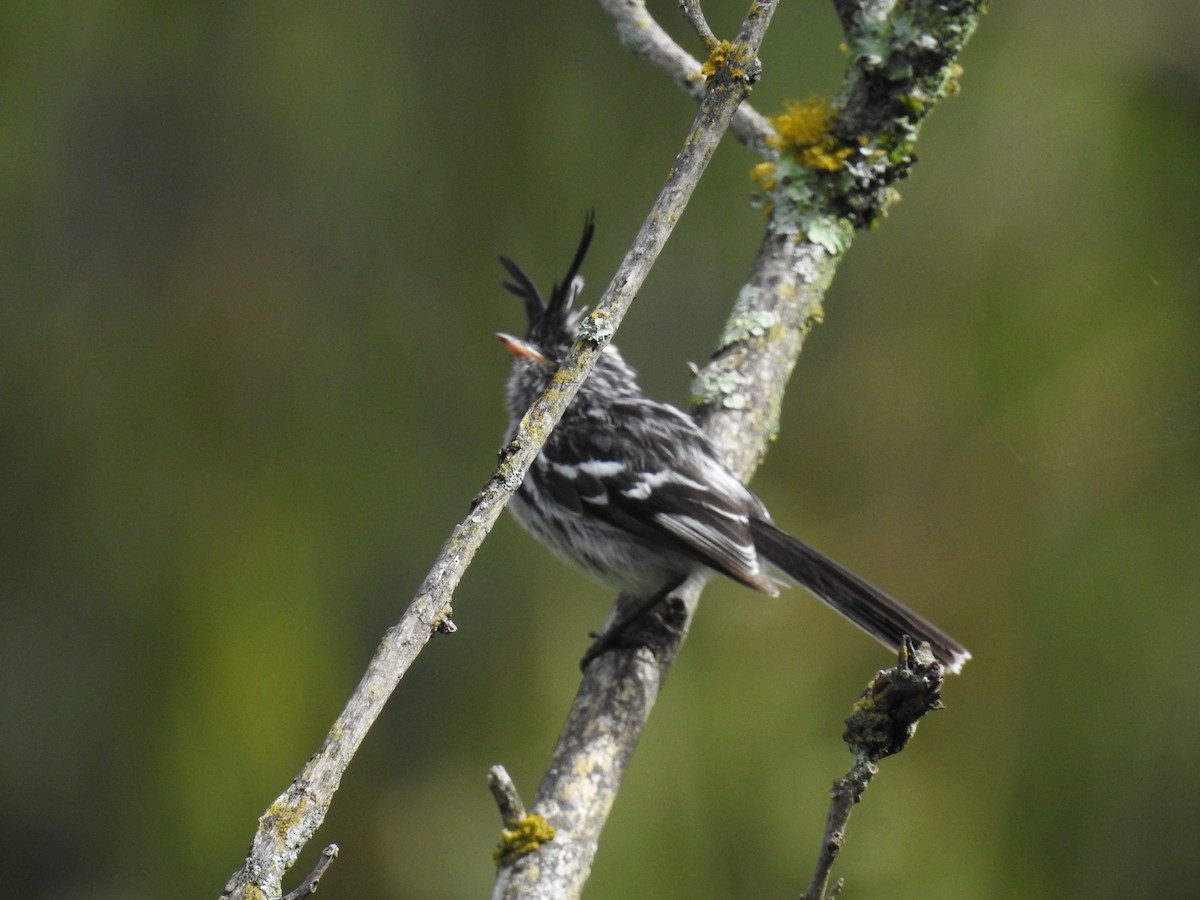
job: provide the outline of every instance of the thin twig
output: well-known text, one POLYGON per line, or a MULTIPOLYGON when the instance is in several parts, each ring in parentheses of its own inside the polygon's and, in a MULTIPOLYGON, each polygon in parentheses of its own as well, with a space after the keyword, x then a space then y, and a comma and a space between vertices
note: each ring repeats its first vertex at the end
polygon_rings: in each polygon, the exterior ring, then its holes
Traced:
POLYGON ((500 841, 492 855, 498 866, 504 866, 525 855, 533 852, 546 843, 556 838, 556 830, 540 813, 529 814, 521 800, 511 777, 502 766, 496 765, 489 770, 488 785, 500 810, 503 827, 500 833, 500 841))
POLYGON ((283 897, 282 900, 301 900, 315 893, 325 872, 340 853, 338 845, 329 843, 324 849, 317 863, 312 871, 300 886, 283 897))
POLYGON ((680 8, 685 18, 701 39, 707 51, 711 52, 719 42, 709 25, 697 0, 678 0, 680 8))
POLYGON ((521 800, 511 777, 505 768, 499 764, 489 768, 488 779, 489 788, 497 803, 502 819, 506 821, 519 818, 526 814, 526 808, 521 800))
MULTIPOLYGON (((705 77, 702 71, 702 64, 676 43, 649 13, 643 0, 599 0, 601 6, 613 20, 620 42, 636 55, 646 60, 668 76, 680 88, 699 101, 705 96, 705 77)), ((775 133, 767 119, 753 109, 748 102, 743 102, 735 112, 729 130, 744 144, 762 156, 773 155, 767 139, 775 133)))

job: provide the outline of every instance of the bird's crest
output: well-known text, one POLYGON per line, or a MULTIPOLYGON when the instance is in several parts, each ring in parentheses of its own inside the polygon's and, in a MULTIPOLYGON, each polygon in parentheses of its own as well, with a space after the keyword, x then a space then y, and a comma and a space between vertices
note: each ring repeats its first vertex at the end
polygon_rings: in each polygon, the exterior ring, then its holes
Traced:
POLYGON ((573 260, 562 281, 554 283, 548 303, 544 301, 535 284, 514 261, 504 255, 498 259, 513 281, 502 281, 502 287, 523 300, 528 322, 525 338, 548 349, 564 342, 573 342, 579 321, 586 310, 572 308, 584 284, 579 272, 588 251, 594 232, 594 212, 589 211, 586 217, 583 232, 573 260))

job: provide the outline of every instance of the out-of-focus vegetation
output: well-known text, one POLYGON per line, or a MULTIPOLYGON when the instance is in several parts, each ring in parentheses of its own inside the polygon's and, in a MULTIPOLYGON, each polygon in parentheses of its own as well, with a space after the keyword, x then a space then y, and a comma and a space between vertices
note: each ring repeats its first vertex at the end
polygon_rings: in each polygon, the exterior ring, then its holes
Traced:
MULTIPOLYGON (((562 272, 585 209, 596 207, 600 233, 586 273, 599 290, 646 210, 690 121, 693 105, 648 66, 622 53, 598 7, 587 3, 17 3, 0 4, 0 863, 5 896, 28 898, 213 897, 242 857, 256 819, 311 753, 491 464, 504 427, 500 388, 507 364, 491 333, 521 327, 518 305, 498 288, 497 253, 513 254, 545 283, 562 272)), ((857 897, 1089 898, 1187 895, 1200 879, 1200 685, 1191 656, 1200 626, 1200 196, 1200 8, 1188 0, 1125 4, 997 2, 964 57, 963 93, 939 108, 921 138, 921 162, 888 220, 854 246, 796 372, 780 437, 755 485, 784 524, 926 612, 973 647, 976 657, 905 755, 889 761, 854 819, 839 870, 857 897)), ((776 601, 714 585, 648 730, 600 849, 590 898, 794 897, 811 872, 829 782, 847 764, 839 720, 886 653, 795 590, 776 601)), ((324 840, 343 846, 321 898, 462 898, 487 892, 499 820, 483 782, 487 766, 503 761, 530 798, 577 681, 576 662, 610 597, 559 565, 506 520, 485 547, 455 601, 458 635, 437 638, 405 682, 353 766, 304 870, 324 840)), ((752 155, 727 143, 619 335, 655 395, 686 401, 686 361, 705 358, 761 234, 761 219, 746 203, 752 155)), ((776 113, 786 98, 835 90, 842 62, 831 4, 784 4, 768 37, 756 107, 776 113)), ((732 31, 745 3, 705 3, 717 33, 732 31)), ((694 46, 667 0, 654 12, 694 46)))

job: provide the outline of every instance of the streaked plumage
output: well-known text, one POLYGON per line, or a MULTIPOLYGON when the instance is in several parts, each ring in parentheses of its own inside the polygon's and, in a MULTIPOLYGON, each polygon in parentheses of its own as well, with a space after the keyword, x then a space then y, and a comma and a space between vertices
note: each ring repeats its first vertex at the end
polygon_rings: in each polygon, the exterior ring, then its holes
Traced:
MULTIPOLYGON (((679 409, 643 396, 634 371, 610 343, 547 442, 509 507, 521 524, 563 558, 610 586, 648 600, 701 569, 716 571, 766 594, 779 593, 769 569, 781 570, 886 645, 896 650, 904 634, 929 642, 937 658, 953 672, 971 656, 958 642, 902 605, 774 525, 764 504, 729 470, 693 419, 679 409)), ((523 300, 528 323, 524 339, 498 335, 515 358, 507 386, 507 404, 513 428, 544 388, 573 344, 583 311, 573 306, 583 286, 579 272, 595 229, 589 214, 578 249, 563 281, 554 285, 547 302, 518 265, 503 256, 500 261, 512 279, 503 286, 523 300)))

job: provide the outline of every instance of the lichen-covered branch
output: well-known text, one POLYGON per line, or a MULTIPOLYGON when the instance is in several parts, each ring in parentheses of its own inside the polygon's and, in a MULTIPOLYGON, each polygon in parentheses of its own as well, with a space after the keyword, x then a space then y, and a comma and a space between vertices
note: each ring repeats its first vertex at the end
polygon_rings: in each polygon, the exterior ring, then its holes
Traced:
POLYGON ((830 885, 832 867, 845 842, 846 829, 851 812, 877 773, 879 760, 902 751, 915 733, 918 721, 928 712, 942 708, 940 696, 944 672, 927 645, 916 647, 906 638, 896 667, 878 672, 865 689, 846 720, 846 728, 843 738, 854 755, 855 761, 848 773, 836 779, 830 792, 830 802, 825 831, 814 875, 801 900, 831 900, 840 891, 840 882, 830 885))
MULTIPOLYGON (((874 222, 894 198, 893 183, 909 171, 917 128, 936 101, 953 89, 957 72, 953 59, 973 29, 981 3, 911 3, 895 9, 888 2, 838 3, 851 54, 851 70, 837 99, 816 112, 800 109, 785 129, 773 128, 742 104, 760 69, 757 52, 778 0, 754 2, 736 41, 713 43, 703 65, 686 54, 651 20, 641 0, 603 0, 626 44, 670 73, 689 93, 702 98, 695 122, 668 180, 625 259, 581 333, 583 338, 526 417, 466 517, 454 530, 401 619, 385 635, 364 676, 320 748, 261 818, 243 865, 230 878, 221 896, 243 900, 281 897, 283 877, 322 822, 347 766, 401 678, 435 632, 452 632, 451 599, 462 574, 625 313, 686 204, 729 122, 743 141, 772 160, 757 172, 770 213, 766 239, 713 361, 696 382, 695 392, 703 424, 737 470, 748 478, 775 429, 784 386, 810 324, 821 317, 821 296, 855 228, 874 222)), ((700 585, 688 585, 668 604, 656 653, 608 654, 590 668, 555 760, 595 761, 609 773, 575 813, 594 818, 597 835, 635 742, 693 612, 700 585), (615 712, 605 723, 622 729, 617 743, 607 747, 594 722, 615 712)), ((505 869, 514 870, 544 847, 567 848, 581 832, 547 817, 560 837, 505 869)), ((549 807, 563 785, 553 765, 535 803, 549 807)), ((585 878, 595 843, 578 856, 585 878)), ((513 881, 502 872, 498 895, 513 881)))
MULTIPOLYGON (((822 318, 824 294, 856 228, 873 223, 895 197, 889 185, 911 166, 917 124, 952 85, 953 58, 973 29, 979 4, 960 4, 937 21, 923 1, 908 6, 895 26, 889 25, 892 3, 838 4, 858 41, 838 103, 821 100, 797 107, 775 121, 775 132, 759 131, 778 158, 760 165, 756 173, 769 209, 767 232, 747 283, 740 293, 713 358, 692 385, 697 419, 735 471, 749 479, 777 428, 784 389, 810 326, 822 318), (866 35, 885 40, 882 56, 893 65, 892 117, 879 114, 880 91, 861 88, 865 79, 878 78, 866 35), (944 50, 938 72, 929 72, 929 57, 914 62, 912 73, 922 86, 905 92, 903 54, 926 53, 930 39, 944 50), (946 26, 919 40, 910 39, 908 19, 946 26), (877 130, 852 143, 847 138, 852 123, 874 121, 877 130), (897 111, 915 92, 930 101, 897 111)), ((533 806, 556 830, 556 837, 501 869, 492 898, 575 898, 588 876, 598 839, 638 739, 695 612, 702 583, 693 579, 674 592, 651 623, 643 646, 609 651, 589 664, 533 806)), ((655 27, 638 0, 600 0, 618 20, 618 29, 626 43, 679 78, 661 41, 645 38, 655 27)))
MULTIPOLYGON (((492 899, 541 898, 563 900, 579 895, 589 874, 600 834, 637 741, 695 609, 702 581, 687 582, 664 606, 654 647, 604 654, 589 665, 532 808, 554 828, 554 839, 509 861, 499 871, 492 899)), ((715 45, 709 64, 708 88, 672 175, 696 145, 714 148, 757 72, 757 54, 776 2, 759 0, 752 5, 736 41, 715 45)), ((604 298, 626 280, 620 269, 604 298)), ((676 190, 669 181, 663 196, 676 190)), ((653 210, 647 223, 659 221, 653 210)))
MULTIPOLYGON (((587 878, 601 832, 635 748, 667 674, 687 632, 703 583, 694 579, 676 591, 647 627, 642 648, 613 650, 596 658, 587 669, 532 807, 556 829, 556 838, 500 871, 493 899, 575 898, 587 878)), ((819 313, 819 295, 814 285, 799 281, 799 290, 777 291, 780 282, 796 283, 795 269, 803 269, 807 246, 781 236, 765 243, 756 268, 766 280, 744 289, 717 357, 696 379, 708 398, 696 415, 715 445, 738 473, 748 479, 774 432, 784 386, 798 354, 804 332, 819 313)), ((622 596, 620 604, 638 601, 622 596)))
MULTIPOLYGON (((503 860, 492 898, 565 900, 579 895, 588 876, 600 834, 630 758, 694 608, 702 582, 687 583, 663 608, 661 639, 655 647, 603 654, 589 666, 531 810, 554 828, 554 838, 525 853, 503 860)), ((669 179, 642 232, 672 227, 675 220, 662 221, 660 207, 666 199, 684 189, 690 192, 701 169, 690 157, 698 151, 710 156, 758 71, 757 52, 776 5, 775 0, 758 0, 752 4, 736 40, 723 43, 713 49, 707 90, 669 179), (687 184, 677 183, 680 172, 689 172, 687 184)), ((606 306, 614 292, 629 283, 628 265, 638 257, 637 242, 588 321, 595 327, 607 320, 606 306)))
POLYGON ((915 0, 902 4, 886 2, 839 3, 850 64, 837 96, 831 100, 816 98, 792 104, 774 123, 777 135, 770 142, 779 152, 778 158, 757 168, 756 175, 772 208, 776 229, 785 224, 798 234, 807 235, 836 253, 847 243, 837 232, 872 225, 899 196, 893 185, 908 175, 915 163, 914 147, 921 125, 940 100, 957 91, 961 69, 955 61, 982 16, 983 0, 915 0))

